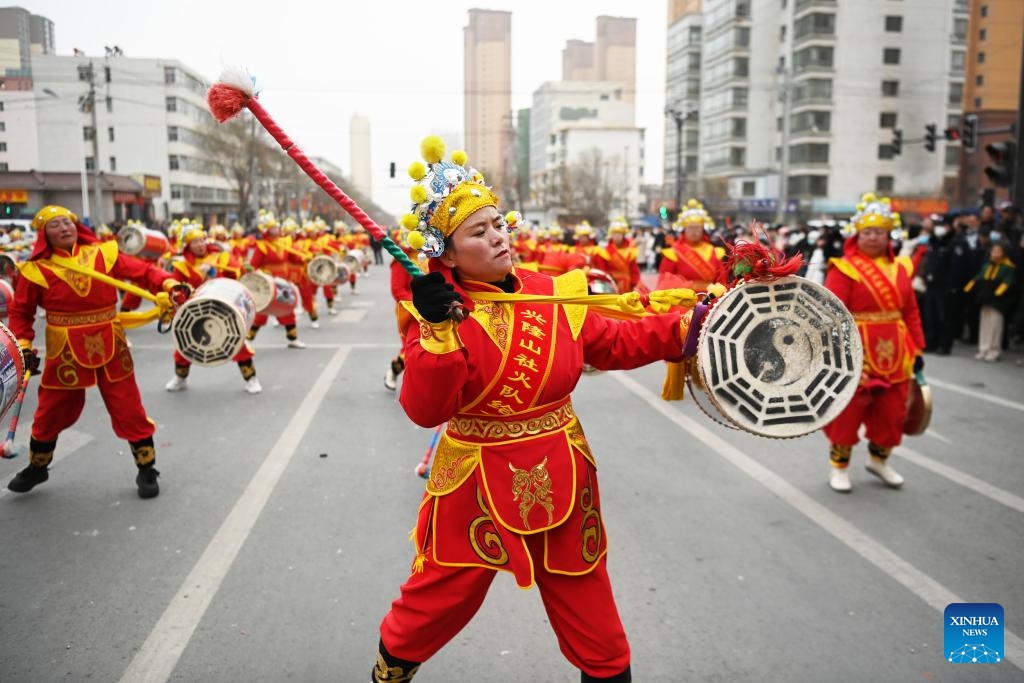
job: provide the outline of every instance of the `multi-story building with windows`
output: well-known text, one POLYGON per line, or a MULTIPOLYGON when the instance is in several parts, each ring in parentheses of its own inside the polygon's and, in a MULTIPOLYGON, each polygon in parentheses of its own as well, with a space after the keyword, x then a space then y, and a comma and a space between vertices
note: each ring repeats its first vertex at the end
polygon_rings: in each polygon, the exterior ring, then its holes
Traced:
POLYGON ((512 139, 513 127, 511 105, 511 12, 470 9, 468 25, 464 29, 464 119, 465 149, 471 164, 482 172, 490 183, 501 190, 505 182, 504 177, 512 139))
MULTIPOLYGON (((874 190, 905 198, 947 198, 959 151, 942 138, 941 131, 960 116, 964 77, 961 50, 965 35, 959 22, 965 13, 963 0, 857 0, 784 0, 775 4, 743 0, 704 0, 701 9, 703 30, 701 54, 699 164, 702 194, 723 198, 719 210, 740 211, 760 207, 763 218, 775 216, 780 198, 796 200, 804 213, 849 212, 862 192, 874 190), (940 138, 935 152, 927 152, 921 143, 927 125, 936 123, 940 138), (900 155, 893 149, 894 130, 902 131, 904 143, 900 155)), ((669 74, 678 71, 671 52, 669 74)))
POLYGON ((677 203, 698 194, 698 170, 699 110, 701 91, 701 55, 702 25, 701 0, 674 0, 669 3, 668 30, 666 48, 667 57, 666 72, 666 109, 664 161, 664 197, 672 197, 671 208, 678 208, 677 203))
MULTIPOLYGON (((979 135, 974 151, 965 149, 957 190, 959 201, 966 205, 976 203, 986 189, 992 190, 993 198, 1007 198, 1010 188, 997 188, 984 176, 984 169, 991 161, 985 150, 986 145, 1012 139, 1009 127, 1021 121, 1019 110, 1024 26, 1024 2, 1017 0, 963 0, 957 4, 959 11, 955 31, 961 42, 954 54, 961 70, 965 70, 964 91, 964 112, 977 118, 977 131, 1003 131, 979 135)), ((1024 203, 1024 197, 1014 198, 1018 204, 1024 203)), ((960 124, 951 118, 950 125, 960 124)), ((1022 138, 1018 131, 1017 140, 1022 138)), ((1019 148, 1017 154, 1024 154, 1019 148)))

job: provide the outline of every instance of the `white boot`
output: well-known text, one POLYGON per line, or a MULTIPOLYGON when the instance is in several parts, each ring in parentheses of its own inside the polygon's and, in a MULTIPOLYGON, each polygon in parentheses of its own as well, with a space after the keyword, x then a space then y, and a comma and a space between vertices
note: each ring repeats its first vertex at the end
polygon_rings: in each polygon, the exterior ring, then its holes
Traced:
POLYGON ((391 391, 395 391, 397 386, 397 376, 393 370, 389 367, 386 374, 384 381, 385 387, 391 391))
POLYGON ((298 339, 294 339, 289 341, 287 346, 290 348, 301 349, 307 348, 305 343, 298 339))
POLYGON ((170 392, 176 392, 181 391, 187 388, 187 383, 186 378, 176 375, 165 385, 165 389, 170 392))
POLYGON ((832 466, 829 478, 829 485, 832 490, 843 493, 849 493, 852 489, 852 484, 850 480, 848 469, 847 467, 840 468, 832 466))
POLYGON ((885 484, 893 488, 900 488, 904 482, 904 478, 893 469, 888 463, 887 459, 871 457, 869 462, 867 463, 866 468, 869 472, 880 478, 885 484))
POLYGON ((337 311, 333 306, 327 308, 328 315, 333 316, 337 315, 337 311))
POLYGON ((245 381, 245 391, 250 394, 257 394, 262 392, 262 388, 258 378, 254 375, 245 381))
POLYGON ((319 329, 320 325, 318 321, 317 320, 313 320, 312 322, 311 320, 311 328, 314 329, 319 329))

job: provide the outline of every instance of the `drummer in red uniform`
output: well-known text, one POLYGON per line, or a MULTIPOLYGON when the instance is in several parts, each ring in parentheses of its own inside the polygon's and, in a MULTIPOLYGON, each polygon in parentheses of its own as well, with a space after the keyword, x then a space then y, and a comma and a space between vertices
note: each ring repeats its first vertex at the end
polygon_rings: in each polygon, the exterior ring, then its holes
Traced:
POLYGON ((607 542, 594 459, 569 397, 586 362, 600 369, 628 369, 666 358, 680 359, 690 319, 678 311, 629 321, 612 320, 579 306, 538 303, 472 301, 479 293, 586 296, 587 280, 582 270, 555 277, 514 267, 506 221, 498 210, 498 200, 460 151, 445 162, 443 141, 430 136, 422 144, 425 161, 409 168, 415 180, 413 212, 402 218, 412 245, 429 256, 429 274, 411 281, 412 302, 406 308, 417 319, 404 340, 407 365, 399 399, 409 418, 424 428, 449 423, 439 443, 413 537, 417 551, 412 572, 382 623, 373 681, 410 681, 418 668, 461 630, 478 610, 498 570, 511 573, 521 588, 538 587, 562 653, 582 674, 582 681, 630 682, 630 650, 615 604, 606 567, 607 542), (457 326, 450 318, 453 305, 462 305, 467 316, 457 326))
MULTIPOLYGON (((185 224, 180 229, 178 248, 180 255, 171 260, 171 275, 177 282, 188 283, 194 290, 209 278, 218 277, 238 279, 245 270, 245 266, 228 251, 212 253, 208 251, 208 243, 207 236, 199 224, 185 224)), ((254 352, 248 341, 244 341, 241 348, 232 360, 237 363, 245 384, 246 392, 252 394, 260 393, 262 388, 257 377, 253 361, 254 352)), ((166 391, 175 392, 187 389, 187 379, 192 364, 176 349, 174 354, 175 376, 165 385, 166 391)))
MULTIPOLYGON (((262 238, 255 241, 250 262, 251 266, 255 269, 264 271, 273 277, 279 277, 289 281, 294 280, 293 271, 303 267, 304 259, 291 248, 291 238, 281 234, 281 229, 273 215, 269 213, 265 213, 260 216, 259 230, 262 238)), ((298 338, 295 313, 291 313, 277 318, 278 322, 285 327, 289 348, 306 349, 306 345, 298 338)), ((247 340, 253 340, 261 327, 267 323, 269 316, 257 314, 247 340)))
POLYGON ((848 469, 852 449, 859 441, 859 429, 864 425, 870 458, 866 468, 890 487, 899 488, 905 479, 888 464, 893 448, 901 443, 907 411, 908 392, 915 373, 923 368, 924 337, 917 303, 911 284, 913 267, 908 257, 894 257, 889 233, 901 224, 899 215, 891 210, 890 199, 865 194, 851 222, 858 232, 845 242, 843 257, 830 259, 825 285, 845 304, 855 319, 864 346, 864 368, 862 378, 853 398, 841 414, 823 430, 830 443, 830 487, 839 493, 852 490, 848 469))
POLYGON ((595 268, 605 271, 616 281, 618 291, 622 293, 632 291, 640 284, 641 278, 638 263, 638 250, 629 237, 629 224, 623 216, 611 223, 608 229, 608 239, 607 244, 594 250, 591 256, 591 265, 595 268))
POLYGON ((133 363, 121 322, 117 318, 117 290, 111 285, 70 270, 64 263, 90 269, 117 278, 142 284, 152 292, 167 291, 177 283, 162 270, 141 260, 119 254, 117 241, 99 242, 71 211, 58 205, 41 208, 32 221, 38 237, 29 260, 19 265, 20 275, 10 313, 10 329, 19 341, 28 368, 38 368, 39 359, 31 345, 36 336, 33 325, 37 308, 46 309, 46 356, 30 438, 30 464, 10 481, 7 488, 21 494, 46 481, 59 434, 76 423, 84 407, 86 388, 97 386, 109 413, 115 434, 128 442, 138 470, 136 480, 139 497, 152 498, 159 494, 153 437, 155 426, 143 407, 135 378, 133 363))
POLYGON ((662 258, 659 267, 657 289, 666 289, 676 287, 686 287, 699 291, 705 291, 710 283, 726 284, 727 276, 724 265, 725 251, 720 247, 713 246, 707 236, 706 227, 710 226, 711 220, 701 203, 694 199, 690 199, 678 216, 675 225, 683 230, 681 237, 673 242, 671 246, 661 250, 662 258))

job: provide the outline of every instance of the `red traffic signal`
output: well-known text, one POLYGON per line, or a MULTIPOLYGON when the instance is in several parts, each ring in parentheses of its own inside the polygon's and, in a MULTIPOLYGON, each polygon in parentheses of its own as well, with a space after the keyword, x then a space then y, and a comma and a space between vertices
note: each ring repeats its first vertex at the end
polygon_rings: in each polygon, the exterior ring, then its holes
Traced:
POLYGON ((944 131, 944 136, 947 141, 956 141, 960 140, 961 135, 959 130, 954 127, 947 127, 944 131))

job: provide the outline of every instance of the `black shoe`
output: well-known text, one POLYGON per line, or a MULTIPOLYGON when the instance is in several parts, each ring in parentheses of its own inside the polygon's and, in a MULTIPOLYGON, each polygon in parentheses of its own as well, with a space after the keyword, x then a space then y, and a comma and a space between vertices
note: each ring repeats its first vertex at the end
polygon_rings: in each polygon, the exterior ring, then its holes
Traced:
POLYGON ((155 497, 159 495, 159 486, 157 479, 160 473, 153 466, 139 468, 136 483, 138 487, 138 494, 140 498, 146 499, 155 497))
POLYGON ((48 467, 37 467, 33 465, 29 465, 17 474, 8 484, 8 489, 13 492, 24 493, 32 490, 35 486, 48 480, 48 467))

